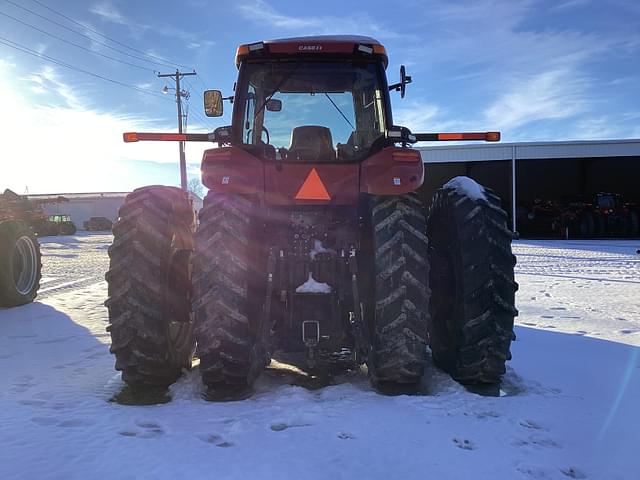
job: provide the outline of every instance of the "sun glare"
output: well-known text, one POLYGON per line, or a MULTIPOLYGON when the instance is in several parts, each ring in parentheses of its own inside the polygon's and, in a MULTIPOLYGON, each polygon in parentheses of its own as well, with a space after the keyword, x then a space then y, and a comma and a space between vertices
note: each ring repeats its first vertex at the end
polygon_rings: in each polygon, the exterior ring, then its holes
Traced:
MULTIPOLYGON (((81 96, 70 93, 73 89, 57 79, 54 85, 46 79, 34 83, 22 78, 22 90, 3 79, 11 75, 0 75, 0 103, 13 115, 0 117, 0 130, 3 136, 2 189, 11 188, 20 193, 42 193, 100 191, 125 191, 145 183, 167 183, 166 179, 159 177, 159 169, 154 169, 147 163, 136 165, 139 161, 160 163, 177 163, 177 146, 167 142, 152 142, 129 145, 122 143, 122 131, 155 130, 173 131, 170 126, 155 126, 139 117, 116 112, 101 111, 98 105, 85 104, 81 96), (143 164, 147 170, 146 176, 139 174, 143 164)), ((199 162, 204 145, 188 145, 188 162, 199 162)), ((5 73, 14 67, 4 61, 0 66, 0 72, 5 73)))

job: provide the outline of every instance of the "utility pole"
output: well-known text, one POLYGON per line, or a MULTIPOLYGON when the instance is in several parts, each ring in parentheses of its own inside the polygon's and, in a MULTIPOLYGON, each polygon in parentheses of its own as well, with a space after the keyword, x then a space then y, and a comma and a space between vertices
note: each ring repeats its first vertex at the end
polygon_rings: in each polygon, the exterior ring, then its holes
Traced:
MULTIPOLYGON (((185 76, 196 75, 196 71, 184 73, 176 69, 176 73, 166 74, 158 74, 158 78, 170 77, 174 79, 176 85, 175 89, 176 93, 177 113, 178 121, 178 133, 183 133, 183 123, 182 106, 181 97, 188 97, 188 92, 180 90, 180 79, 185 76)), ((179 156, 180 166, 181 188, 185 191, 187 191, 187 182, 186 163, 184 145, 184 141, 179 141, 179 156)))

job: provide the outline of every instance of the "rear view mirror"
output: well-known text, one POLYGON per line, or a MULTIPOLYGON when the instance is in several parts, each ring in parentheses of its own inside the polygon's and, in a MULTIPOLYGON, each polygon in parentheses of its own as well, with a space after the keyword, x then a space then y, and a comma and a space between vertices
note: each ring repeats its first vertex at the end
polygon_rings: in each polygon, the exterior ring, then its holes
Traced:
POLYGON ((395 84, 389 85, 389 91, 395 90, 400 92, 402 99, 405 95, 406 84, 412 83, 412 77, 406 74, 406 70, 404 65, 401 65, 400 70, 400 82, 395 84))
POLYGON ((271 99, 267 102, 266 106, 266 110, 268 111, 277 112, 281 111, 282 107, 282 101, 278 99, 271 99))
POLYGON ((407 84, 412 82, 412 80, 411 76, 406 75, 405 65, 401 65, 400 70, 400 75, 401 79, 400 84, 401 84, 400 88, 401 98, 404 98, 405 94, 405 89, 407 84))
POLYGON ((204 92, 204 109, 206 116, 211 117, 218 117, 223 115, 223 101, 221 91, 217 90, 208 90, 204 92))

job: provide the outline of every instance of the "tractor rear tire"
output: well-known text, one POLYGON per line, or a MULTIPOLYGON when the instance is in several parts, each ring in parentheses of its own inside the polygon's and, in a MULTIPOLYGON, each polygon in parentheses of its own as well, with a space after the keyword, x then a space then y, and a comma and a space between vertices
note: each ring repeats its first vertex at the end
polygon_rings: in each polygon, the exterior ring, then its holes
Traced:
POLYGON ((514 268, 516 261, 511 249, 512 232, 507 228, 507 214, 500 208, 500 200, 490 189, 484 189, 484 197, 470 194, 447 185, 436 192, 427 218, 427 234, 430 243, 429 254, 431 268, 430 283, 432 290, 430 309, 429 340, 435 364, 449 373, 454 379, 463 384, 497 384, 506 370, 505 362, 511 359, 510 345, 515 336, 513 329, 514 318, 517 314, 514 304, 517 285, 514 279, 514 268))
POLYGON ((25 304, 34 300, 37 294, 41 277, 41 257, 39 244, 32 229, 23 220, 5 220, 0 222, 0 307, 12 307, 25 304))
POLYGON ((122 379, 132 388, 167 387, 179 378, 183 368, 190 369, 194 345, 190 312, 190 259, 193 249, 193 211, 183 192, 173 187, 153 186, 137 189, 126 197, 113 230, 114 240, 109 249, 110 267, 106 275, 109 296, 105 304, 108 308, 110 324, 107 328, 111 335, 112 344, 110 350, 116 357, 115 369, 122 371, 122 379))
POLYGON ((375 304, 373 324, 371 330, 372 348, 368 361, 369 374, 373 386, 383 392, 400 392, 405 388, 411 390, 417 388, 423 374, 426 358, 428 311, 430 291, 428 282, 429 272, 424 206, 415 193, 399 196, 381 196, 372 198, 371 219, 373 238, 375 280, 374 299, 375 304))
POLYGON ((262 278, 256 266, 255 257, 260 248, 252 238, 252 213, 253 203, 246 197, 209 192, 200 211, 200 224, 196 234, 196 253, 194 259, 194 292, 193 307, 197 348, 202 379, 208 390, 207 395, 210 400, 230 400, 243 398, 250 392, 254 380, 269 361, 258 332, 257 319, 261 312, 252 301, 252 284, 262 278))

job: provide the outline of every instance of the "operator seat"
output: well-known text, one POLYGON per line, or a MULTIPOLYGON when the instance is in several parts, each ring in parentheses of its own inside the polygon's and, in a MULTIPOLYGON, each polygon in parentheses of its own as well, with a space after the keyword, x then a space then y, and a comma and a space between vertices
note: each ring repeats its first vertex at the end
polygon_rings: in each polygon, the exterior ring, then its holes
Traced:
POLYGON ((336 157, 336 153, 333 147, 331 132, 329 128, 322 126, 300 126, 293 129, 291 139, 291 143, 288 154, 291 157, 312 162, 319 161, 335 161, 336 157))

